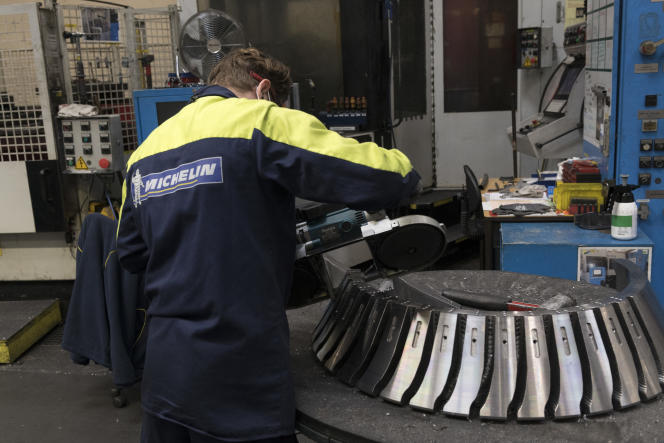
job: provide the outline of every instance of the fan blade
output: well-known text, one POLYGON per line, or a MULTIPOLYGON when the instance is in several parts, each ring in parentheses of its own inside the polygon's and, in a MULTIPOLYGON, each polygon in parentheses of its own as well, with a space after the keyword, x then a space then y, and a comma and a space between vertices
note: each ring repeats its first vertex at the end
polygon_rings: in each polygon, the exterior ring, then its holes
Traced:
POLYGON ((229 27, 234 26, 234 23, 225 17, 217 15, 210 15, 202 18, 200 22, 200 28, 202 36, 207 39, 220 39, 220 36, 224 34, 229 27))
POLYGON ((231 36, 238 31, 238 26, 234 23, 230 23, 217 38, 221 41, 227 41, 230 36, 231 36))
POLYGON ((201 40, 202 38, 199 27, 198 20, 189 20, 185 25, 185 26, 181 32, 184 34, 189 35, 191 39, 197 40, 201 40))
POLYGON ((181 45, 181 51, 185 52, 187 57, 199 59, 204 57, 208 53, 206 41, 195 40, 187 34, 183 34, 181 45))

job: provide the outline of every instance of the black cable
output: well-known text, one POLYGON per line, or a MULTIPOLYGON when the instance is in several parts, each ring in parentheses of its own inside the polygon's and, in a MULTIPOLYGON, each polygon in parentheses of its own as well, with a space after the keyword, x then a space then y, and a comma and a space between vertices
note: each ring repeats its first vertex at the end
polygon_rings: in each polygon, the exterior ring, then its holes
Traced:
MULTIPOLYGON (((89 203, 92 190, 94 183, 95 175, 93 174, 89 177, 91 177, 90 181, 90 185, 89 185, 86 197, 83 201, 83 204, 80 205, 79 210, 79 217, 87 201, 87 203, 89 203)), ((77 195, 78 197, 78 193, 77 191, 77 195)), ((81 224, 82 226, 82 221, 81 224)))
POLYGON ((391 130, 392 129, 397 127, 402 123, 403 119, 402 117, 399 117, 396 124, 388 124, 386 128, 391 130))

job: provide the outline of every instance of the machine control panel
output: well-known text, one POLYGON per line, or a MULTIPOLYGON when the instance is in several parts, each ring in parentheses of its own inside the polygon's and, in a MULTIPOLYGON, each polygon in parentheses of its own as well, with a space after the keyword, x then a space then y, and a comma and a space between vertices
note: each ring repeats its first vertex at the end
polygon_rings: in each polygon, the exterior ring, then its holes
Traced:
MULTIPOLYGON (((592 0, 587 3, 589 11, 601 9, 598 13, 590 13, 596 23, 601 15, 607 15, 607 35, 598 34, 596 38, 606 37, 612 39, 613 54, 611 68, 612 86, 611 135, 613 145, 608 159, 609 171, 606 178, 618 178, 622 173, 638 179, 639 188, 634 190, 634 196, 640 207, 647 208, 649 216, 638 221, 638 230, 648 236, 654 243, 652 269, 661 269, 664 263, 664 166, 664 101, 661 97, 664 86, 664 68, 662 62, 664 55, 664 11, 661 1, 641 0, 617 0, 609 3, 602 9, 603 2, 592 0), (609 28, 608 18, 613 10, 613 26, 609 28), (608 34, 608 28, 613 30, 612 34, 608 34)), ((664 272, 652 272, 653 287, 660 301, 664 302, 664 272)))
POLYGON ((552 67, 553 57, 553 28, 532 27, 534 28, 523 28, 518 30, 517 39, 518 69, 535 69, 548 67, 552 67))
POLYGON ((564 32, 564 46, 565 52, 569 55, 585 54, 586 50, 586 30, 587 26, 585 22, 567 27, 564 32))
POLYGON ((88 117, 60 117, 60 124, 62 136, 63 155, 66 173, 110 173, 124 169, 124 155, 122 145, 122 130, 119 115, 101 115, 88 117))

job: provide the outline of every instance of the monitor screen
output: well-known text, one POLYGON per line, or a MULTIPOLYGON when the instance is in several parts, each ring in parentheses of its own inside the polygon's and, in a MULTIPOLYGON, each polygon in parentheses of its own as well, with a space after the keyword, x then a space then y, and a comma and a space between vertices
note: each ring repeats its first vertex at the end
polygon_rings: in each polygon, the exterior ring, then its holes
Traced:
POLYGON ((160 125, 174 115, 188 103, 187 101, 166 101, 154 103, 156 104, 157 121, 158 125, 160 125))
POLYGON ((567 68, 564 73, 562 77, 557 91, 556 92, 556 98, 566 98, 568 97, 575 82, 582 68, 578 67, 572 68, 567 68))

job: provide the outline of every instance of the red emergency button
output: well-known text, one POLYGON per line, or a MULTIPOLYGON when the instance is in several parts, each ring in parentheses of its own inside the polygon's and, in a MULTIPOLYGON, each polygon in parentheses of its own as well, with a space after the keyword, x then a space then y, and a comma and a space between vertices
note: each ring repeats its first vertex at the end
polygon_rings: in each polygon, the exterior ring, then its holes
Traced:
POLYGON ((110 162, 108 159, 104 158, 103 158, 99 160, 99 166, 104 169, 106 169, 110 167, 110 162))

